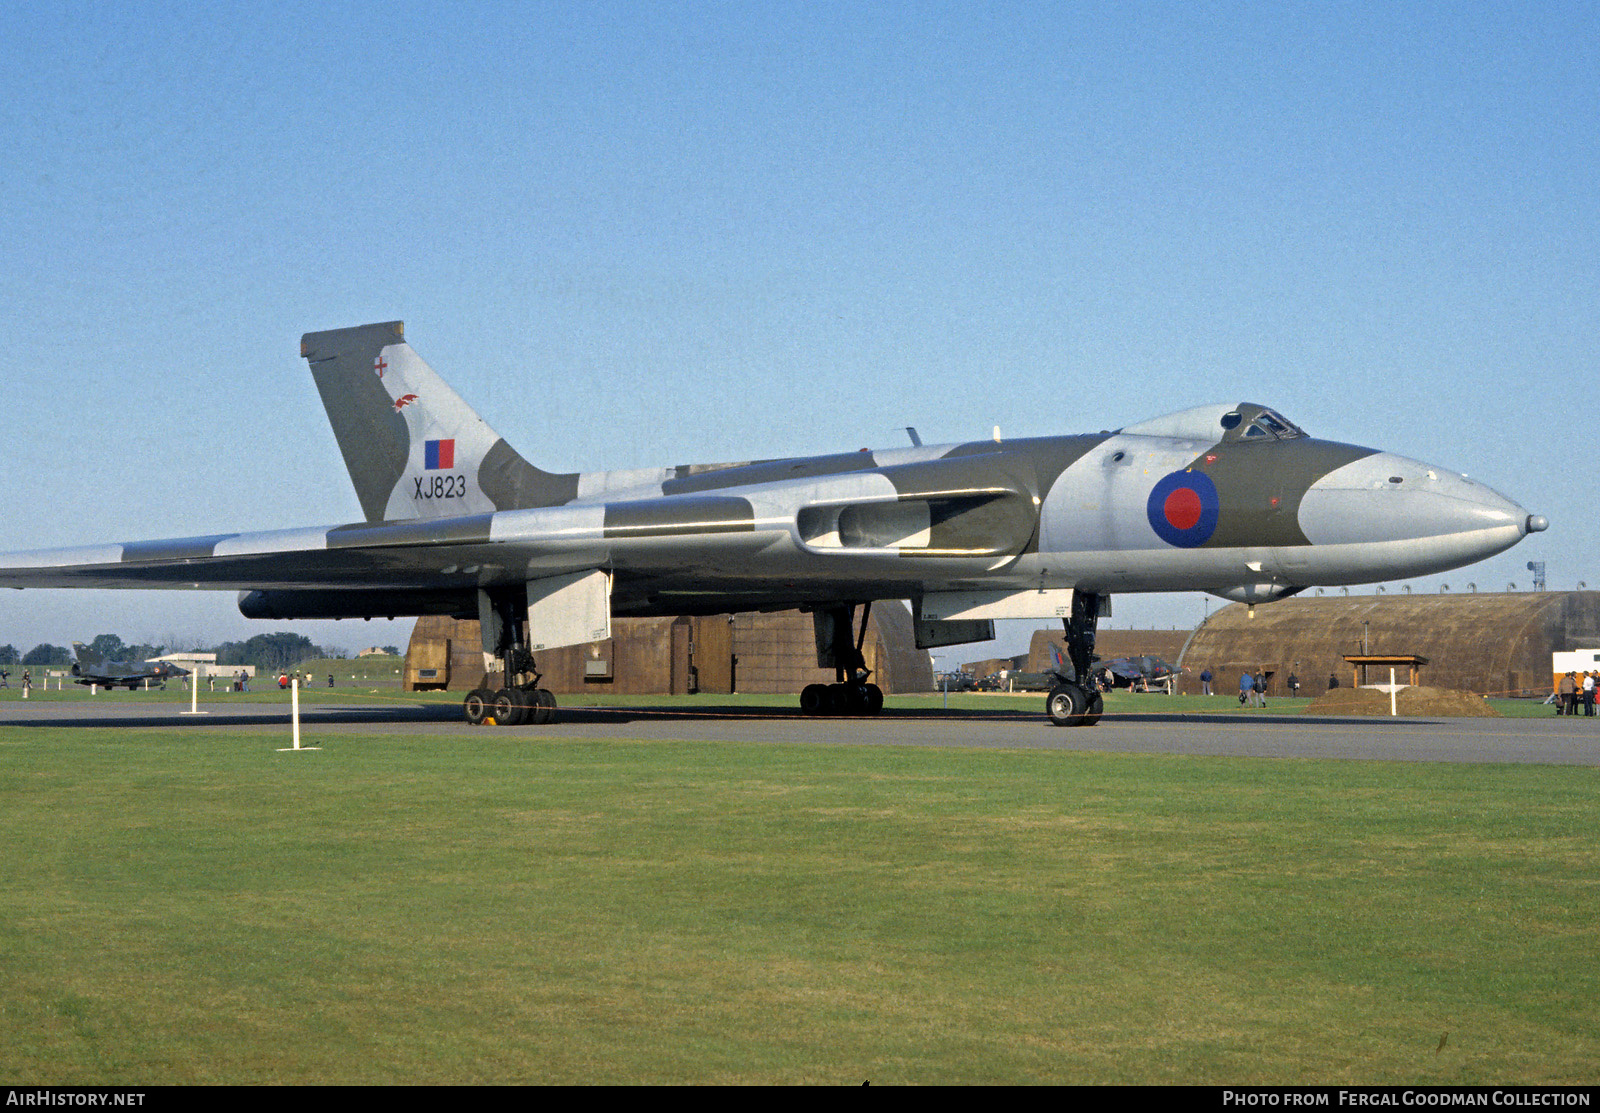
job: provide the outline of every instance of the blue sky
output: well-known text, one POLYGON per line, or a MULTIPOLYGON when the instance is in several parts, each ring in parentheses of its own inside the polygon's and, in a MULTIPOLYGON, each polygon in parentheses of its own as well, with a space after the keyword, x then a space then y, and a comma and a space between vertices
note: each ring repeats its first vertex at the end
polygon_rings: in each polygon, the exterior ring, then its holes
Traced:
MULTIPOLYGON (((1597 587, 1595 330, 1600 298, 1600 9, 1593 4, 644 4, 141 4, 10 4, 0 10, 0 363, 8 416, 0 550, 343 522, 360 513, 297 346, 301 332, 400 318, 415 348, 525 456, 552 470, 603 469, 894 446, 914 424, 926 442, 1091 431, 1210 401, 1272 403, 1316 435, 1384 448, 1464 471, 1551 518, 1551 530, 1484 564, 1412 585, 1415 591, 1528 588, 1527 560, 1546 560, 1551 588, 1597 587)), ((0 599, 0 640, 24 648, 112 631, 130 640, 221 640, 285 627, 242 620, 229 593, 25 592, 0 599)), ((1113 625, 1193 625, 1206 611, 1204 596, 1119 598, 1113 625)), ((290 626, 345 649, 404 640, 409 623, 290 626)))

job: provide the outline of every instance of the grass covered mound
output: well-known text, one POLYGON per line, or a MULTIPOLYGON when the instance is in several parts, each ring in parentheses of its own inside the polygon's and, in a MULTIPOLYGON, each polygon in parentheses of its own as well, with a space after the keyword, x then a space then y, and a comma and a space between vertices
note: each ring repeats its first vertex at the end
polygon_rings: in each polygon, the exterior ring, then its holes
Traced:
MULTIPOLYGON (((1501 717, 1499 712, 1482 697, 1473 692, 1410 685, 1397 693, 1396 708, 1400 716, 1501 717)), ((1312 701, 1307 709, 1308 714, 1353 715, 1388 715, 1392 712, 1389 692, 1371 688, 1338 688, 1329 691, 1312 701)))

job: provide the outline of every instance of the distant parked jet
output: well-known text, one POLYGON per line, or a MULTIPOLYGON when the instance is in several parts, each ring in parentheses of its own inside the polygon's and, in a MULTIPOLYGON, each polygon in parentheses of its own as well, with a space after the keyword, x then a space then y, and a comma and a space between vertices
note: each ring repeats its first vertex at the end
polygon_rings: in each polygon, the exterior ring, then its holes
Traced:
MULTIPOLYGON (((1156 657, 1140 656, 1105 660, 1096 657, 1091 664, 1090 676, 1097 688, 1106 689, 1121 687, 1136 689, 1146 689, 1165 684, 1168 680, 1181 674, 1181 670, 1156 657)), ((1072 673, 1071 665, 1061 648, 1053 643, 1049 645, 1055 667, 1050 674, 1061 680, 1069 679, 1072 673)))
POLYGON ((70 670, 76 684, 93 685, 110 689, 120 685, 131 691, 137 689, 147 680, 156 682, 164 689, 166 680, 190 675, 190 671, 166 662, 148 661, 135 664, 105 660, 101 654, 80 642, 74 642, 73 647, 78 659, 70 670))
POLYGON ((1165 684, 1180 675, 1182 670, 1152 655, 1099 661, 1094 665, 1094 676, 1103 686, 1151 689, 1165 684))

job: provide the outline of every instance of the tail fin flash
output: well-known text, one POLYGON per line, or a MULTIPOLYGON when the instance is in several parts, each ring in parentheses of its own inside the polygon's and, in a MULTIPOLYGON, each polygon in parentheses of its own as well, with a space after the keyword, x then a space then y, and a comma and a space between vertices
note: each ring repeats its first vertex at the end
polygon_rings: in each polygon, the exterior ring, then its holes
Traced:
POLYGON ((577 475, 556 475, 534 468, 489 427, 405 342, 403 322, 394 321, 303 335, 300 354, 307 359, 367 521, 459 516, 563 503, 576 497, 577 475))

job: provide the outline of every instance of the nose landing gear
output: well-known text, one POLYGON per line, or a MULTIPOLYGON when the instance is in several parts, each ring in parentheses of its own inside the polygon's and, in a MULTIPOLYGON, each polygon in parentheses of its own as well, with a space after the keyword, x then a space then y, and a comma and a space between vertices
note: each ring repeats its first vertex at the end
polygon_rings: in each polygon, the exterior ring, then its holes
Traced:
POLYGON ((1103 696, 1095 689, 1090 678, 1097 623, 1105 596, 1074 591, 1071 616, 1064 618, 1064 641, 1073 672, 1073 679, 1057 673, 1059 682, 1051 689, 1046 701, 1046 713, 1053 726, 1092 726, 1099 722, 1104 710, 1103 696))
POLYGON ((1046 711, 1053 726, 1091 726, 1098 723, 1103 713, 1104 705, 1103 698, 1099 692, 1089 692, 1075 683, 1069 681, 1057 684, 1047 696, 1046 711))

